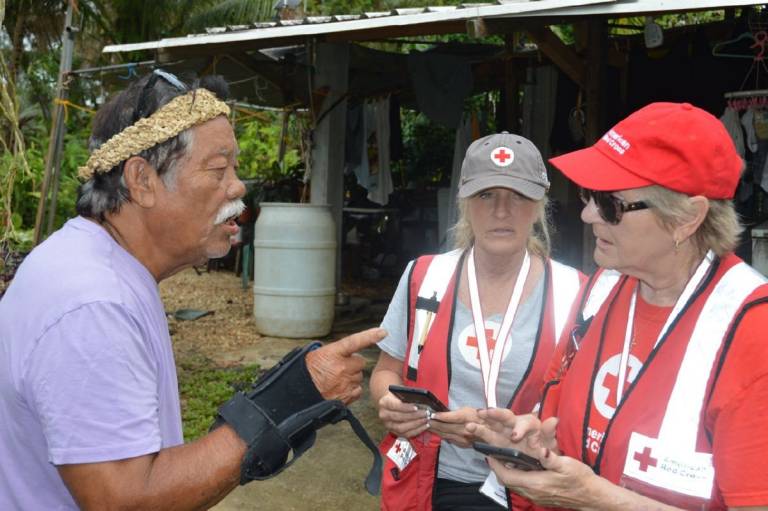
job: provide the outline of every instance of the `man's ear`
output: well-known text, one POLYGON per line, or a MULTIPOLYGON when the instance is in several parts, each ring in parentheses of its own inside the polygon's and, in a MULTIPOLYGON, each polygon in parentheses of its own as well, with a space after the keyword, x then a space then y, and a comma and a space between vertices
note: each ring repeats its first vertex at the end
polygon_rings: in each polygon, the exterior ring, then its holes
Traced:
POLYGON ((132 202, 142 207, 149 208, 153 207, 157 199, 156 193, 159 179, 153 166, 148 163, 145 159, 138 156, 132 156, 125 163, 123 173, 125 184, 128 189, 130 198, 132 202))

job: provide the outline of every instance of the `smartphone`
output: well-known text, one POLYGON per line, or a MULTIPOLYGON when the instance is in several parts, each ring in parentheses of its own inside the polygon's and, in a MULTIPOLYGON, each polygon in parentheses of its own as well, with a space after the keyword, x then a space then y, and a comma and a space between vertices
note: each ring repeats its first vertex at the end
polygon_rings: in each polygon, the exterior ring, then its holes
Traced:
POLYGON ((516 449, 499 447, 482 442, 473 442, 473 448, 477 451, 505 462, 514 465, 515 468, 526 471, 530 471, 545 470, 538 459, 521 452, 516 449))
POLYGON ((435 412, 444 412, 449 410, 438 398, 427 389, 397 385, 390 385, 388 390, 402 401, 428 408, 435 412))

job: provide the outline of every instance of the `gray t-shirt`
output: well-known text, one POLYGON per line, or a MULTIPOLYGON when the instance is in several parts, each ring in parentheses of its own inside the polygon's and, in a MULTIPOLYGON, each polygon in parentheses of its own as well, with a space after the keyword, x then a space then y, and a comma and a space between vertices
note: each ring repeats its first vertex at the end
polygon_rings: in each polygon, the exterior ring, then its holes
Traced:
MULTIPOLYGON (((457 299, 450 349, 452 376, 449 388, 449 409, 457 409, 461 407, 486 408, 486 404, 483 389, 483 383, 479 362, 479 354, 471 310, 457 299)), ((544 279, 540 277, 535 290, 519 307, 514 319, 509 340, 506 344, 496 390, 498 406, 506 406, 520 383, 532 357, 544 295, 544 279)), ((377 345, 395 359, 405 360, 407 345, 407 314, 408 278, 412 262, 403 274, 381 325, 389 334, 377 345)), ((464 449, 444 441, 441 445, 438 473, 438 477, 466 483, 475 483, 484 481, 490 471, 482 455, 470 448, 464 449)), ((485 317, 485 328, 497 334, 502 320, 501 313, 485 317)), ((453 299, 446 295, 443 299, 453 299)))

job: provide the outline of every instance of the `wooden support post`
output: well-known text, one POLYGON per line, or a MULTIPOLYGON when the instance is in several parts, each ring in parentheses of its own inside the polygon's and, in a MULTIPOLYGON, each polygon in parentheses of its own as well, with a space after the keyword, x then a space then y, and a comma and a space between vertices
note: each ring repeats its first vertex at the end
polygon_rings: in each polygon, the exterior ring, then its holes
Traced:
MULTIPOLYGON (((55 138, 55 146, 53 156, 53 161, 51 165, 52 173, 51 182, 51 195, 50 202, 48 206, 48 214, 47 227, 45 233, 46 236, 52 233, 54 229, 54 224, 56 215, 58 191, 60 187, 61 165, 64 139, 67 131, 66 125, 63 122, 61 112, 59 112, 58 118, 60 125, 57 136, 55 138)), ((54 143, 53 139, 50 143, 54 143)))
POLYGON ((607 35, 603 21, 596 20, 588 22, 588 38, 586 70, 586 118, 585 135, 587 144, 594 144, 603 133, 604 119, 604 110, 601 100, 604 91, 605 63, 605 56, 607 52, 607 35))
MULTIPOLYGON (((589 20, 586 27, 587 35, 586 60, 586 113, 585 140, 587 145, 593 145, 603 134, 605 121, 604 115, 605 111, 601 99, 604 95, 607 47, 607 34, 605 22, 601 20, 589 20)), ((583 231, 582 270, 586 273, 592 273, 596 268, 593 256, 595 245, 595 240, 590 226, 585 225, 583 231)))
POLYGON ((505 37, 506 55, 504 71, 505 75, 504 85, 505 111, 504 125, 502 128, 514 133, 520 133, 520 119, 521 115, 520 108, 520 73, 512 57, 514 53, 515 43, 515 39, 514 34, 510 34, 505 37))
POLYGON ((69 2, 66 13, 64 28, 62 35, 62 53, 58 78, 56 100, 53 108, 51 132, 46 160, 44 177, 40 193, 34 231, 34 245, 40 244, 43 237, 43 224, 49 192, 52 182, 54 190, 47 230, 51 230, 55 213, 57 189, 59 183, 58 174, 60 155, 66 127, 64 123, 64 108, 62 102, 68 98, 68 91, 66 81, 71 70, 74 45, 74 30, 72 26, 73 9, 72 2, 69 2))
POLYGON ((542 26, 527 28, 527 33, 537 45, 540 51, 544 53, 549 59, 580 87, 584 87, 586 74, 585 65, 573 49, 563 43, 557 35, 553 33, 549 27, 542 26))
POLYGON ((311 151, 311 184, 310 203, 315 204, 330 204, 337 232, 336 273, 336 290, 340 292, 342 236, 342 214, 344 185, 343 178, 347 108, 346 96, 348 87, 349 61, 349 45, 344 43, 320 43, 314 46, 314 71, 312 87, 312 93, 322 91, 324 96, 317 96, 319 104, 314 104, 316 122, 311 151))

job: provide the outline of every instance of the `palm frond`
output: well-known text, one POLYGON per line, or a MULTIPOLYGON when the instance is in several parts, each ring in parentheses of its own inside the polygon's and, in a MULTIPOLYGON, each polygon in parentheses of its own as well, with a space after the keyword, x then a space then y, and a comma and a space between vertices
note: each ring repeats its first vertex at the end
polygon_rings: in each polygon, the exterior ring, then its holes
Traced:
POLYGON ((211 8, 203 10, 193 14, 189 19, 185 26, 190 31, 200 31, 208 27, 228 25, 247 24, 266 20, 272 17, 273 13, 273 0, 225 0, 211 8))

